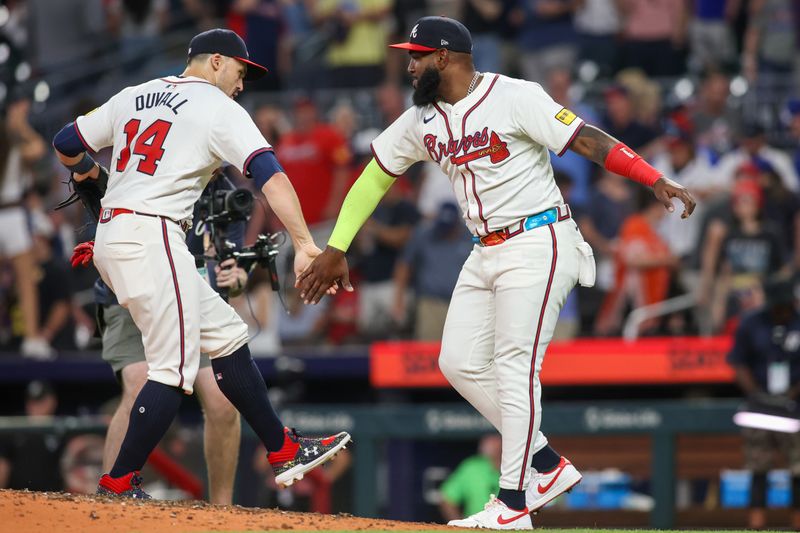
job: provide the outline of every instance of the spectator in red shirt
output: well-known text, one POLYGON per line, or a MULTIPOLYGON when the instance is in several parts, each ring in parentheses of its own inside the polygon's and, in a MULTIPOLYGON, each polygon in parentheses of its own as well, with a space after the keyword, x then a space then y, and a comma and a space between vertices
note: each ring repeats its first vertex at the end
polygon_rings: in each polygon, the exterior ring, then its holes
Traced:
MULTIPOLYGON (((294 129, 283 135, 277 147, 276 152, 298 195, 306 222, 311 228, 333 220, 337 213, 347 191, 350 179, 349 166, 352 157, 347 140, 333 127, 320 121, 315 104, 309 99, 297 100, 294 110, 294 129)), ((327 241, 327 235, 321 240, 314 239, 323 244, 327 241)))

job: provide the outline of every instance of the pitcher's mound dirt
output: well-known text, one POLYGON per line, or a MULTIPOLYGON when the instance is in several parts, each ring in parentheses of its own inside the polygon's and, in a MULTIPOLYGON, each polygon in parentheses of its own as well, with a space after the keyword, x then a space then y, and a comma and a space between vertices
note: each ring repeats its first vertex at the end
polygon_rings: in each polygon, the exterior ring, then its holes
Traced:
POLYGON ((439 525, 361 518, 348 515, 324 515, 309 513, 295 513, 276 510, 243 508, 236 506, 217 506, 199 502, 179 502, 120 500, 94 496, 78 496, 69 494, 0 490, 0 530, 17 533, 101 533, 122 532, 175 533, 213 531, 239 532, 273 530, 336 531, 380 530, 414 531, 440 529, 445 530, 452 529, 439 525))

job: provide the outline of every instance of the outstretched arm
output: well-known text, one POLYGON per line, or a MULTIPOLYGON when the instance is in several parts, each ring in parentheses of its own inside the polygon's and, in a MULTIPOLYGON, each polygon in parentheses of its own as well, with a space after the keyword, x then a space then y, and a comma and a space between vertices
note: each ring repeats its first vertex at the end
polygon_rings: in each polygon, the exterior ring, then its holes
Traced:
POLYGON ((327 247, 299 277, 296 284, 305 303, 317 303, 324 294, 325 289, 338 281, 347 290, 351 290, 345 253, 356 234, 372 213, 385 193, 394 182, 394 178, 385 173, 373 159, 367 166, 346 196, 327 247))
POLYGON ((608 170, 626 177, 652 188, 656 197, 670 212, 675 211, 670 199, 677 198, 684 204, 684 210, 681 217, 686 219, 695 210, 696 202, 687 189, 664 176, 626 145, 600 129, 586 124, 568 147, 574 152, 602 166, 608 170))
POLYGON ((295 252, 294 270, 296 275, 303 271, 320 252, 316 246, 306 224, 298 198, 292 184, 272 151, 264 151, 253 158, 246 171, 253 179, 266 198, 271 208, 286 229, 292 241, 295 252))

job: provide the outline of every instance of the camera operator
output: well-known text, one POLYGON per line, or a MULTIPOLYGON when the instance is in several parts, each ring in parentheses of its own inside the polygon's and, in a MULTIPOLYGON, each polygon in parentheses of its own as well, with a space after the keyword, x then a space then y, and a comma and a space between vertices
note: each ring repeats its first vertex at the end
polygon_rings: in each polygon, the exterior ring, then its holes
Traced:
MULTIPOLYGON (((136 398, 147 379, 148 367, 145 358, 141 334, 128 311, 118 304, 115 295, 99 278, 95 285, 95 293, 102 339, 102 356, 111 366, 122 388, 122 398, 110 422, 104 447, 103 470, 109 471, 118 453, 127 429, 129 414, 136 398)), ((204 452, 207 464, 210 503, 231 505, 240 439, 239 414, 215 383, 208 354, 201 354, 199 371, 195 384, 205 420, 204 433, 204 452)), ((218 173, 209 183, 194 209, 193 226, 187 237, 188 250, 197 258, 215 256, 219 251, 213 249, 209 225, 203 225, 200 236, 194 229, 202 225, 201 206, 207 204, 214 195, 236 189, 224 174, 218 173)), ((235 258, 229 258, 210 268, 212 261, 198 260, 198 270, 208 272, 207 281, 219 293, 233 297, 242 293, 247 281, 247 272, 238 266, 235 258)), ((238 251, 243 245, 245 221, 231 222, 226 229, 227 240, 233 243, 238 251)))
MULTIPOLYGON (((733 348, 728 356, 728 362, 735 370, 738 384, 746 395, 751 406, 763 409, 780 409, 790 416, 796 416, 795 402, 800 398, 800 321, 793 281, 781 279, 768 282, 765 287, 766 305, 743 318, 736 332, 733 348)), ((746 468, 752 472, 749 528, 762 530, 766 524, 766 495, 768 470, 772 467, 775 452, 781 450, 788 460, 792 478, 792 525, 794 529, 800 529, 800 433, 782 433, 761 429, 743 428, 746 468)))

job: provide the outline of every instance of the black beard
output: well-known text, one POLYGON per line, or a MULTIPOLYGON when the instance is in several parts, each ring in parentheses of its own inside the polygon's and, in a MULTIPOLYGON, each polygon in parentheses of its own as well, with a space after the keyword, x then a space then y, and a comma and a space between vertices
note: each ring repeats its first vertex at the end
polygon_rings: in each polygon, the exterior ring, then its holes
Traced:
POLYGON ((414 105, 419 107, 434 103, 438 97, 438 89, 441 82, 441 77, 439 71, 434 67, 427 67, 417 81, 417 85, 413 93, 412 100, 414 105))

